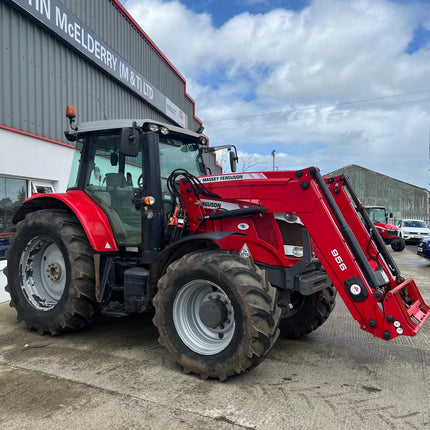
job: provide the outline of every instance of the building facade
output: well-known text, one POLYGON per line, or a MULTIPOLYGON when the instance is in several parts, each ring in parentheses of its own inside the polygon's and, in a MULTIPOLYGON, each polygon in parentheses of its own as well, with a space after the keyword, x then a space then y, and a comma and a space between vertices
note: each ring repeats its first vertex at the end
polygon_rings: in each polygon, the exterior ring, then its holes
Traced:
POLYGON ((424 189, 365 168, 357 165, 349 165, 330 173, 324 176, 334 176, 343 174, 348 176, 353 186, 363 205, 372 206, 385 206, 388 212, 394 214, 390 222, 395 224, 401 219, 410 218, 423 220, 430 223, 429 191, 424 189))
MULTIPOLYGON (((24 199, 36 192, 64 192, 67 187, 74 146, 63 137, 66 126, 65 109, 68 104, 76 107, 78 122, 111 119, 153 119, 196 131, 203 125, 196 116, 194 100, 186 93, 186 81, 165 56, 128 13, 118 0, 0 0, 0 78, 0 259, 4 258, 1 241, 1 232, 10 225, 14 214, 24 199)), ((214 164, 212 171, 219 172, 214 164)), ((0 261, 0 271, 5 263, 0 261)))

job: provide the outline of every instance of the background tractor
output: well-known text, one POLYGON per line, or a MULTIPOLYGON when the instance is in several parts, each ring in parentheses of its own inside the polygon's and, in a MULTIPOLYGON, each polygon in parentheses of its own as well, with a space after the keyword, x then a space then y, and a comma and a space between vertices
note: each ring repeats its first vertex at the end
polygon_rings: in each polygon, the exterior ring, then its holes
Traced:
POLYGON ((381 236, 385 244, 390 245, 393 250, 397 252, 403 251, 405 247, 405 242, 403 238, 399 236, 398 227, 394 225, 388 223, 390 218, 392 218, 392 214, 388 215, 387 209, 383 206, 364 206, 368 214, 376 229, 381 236))

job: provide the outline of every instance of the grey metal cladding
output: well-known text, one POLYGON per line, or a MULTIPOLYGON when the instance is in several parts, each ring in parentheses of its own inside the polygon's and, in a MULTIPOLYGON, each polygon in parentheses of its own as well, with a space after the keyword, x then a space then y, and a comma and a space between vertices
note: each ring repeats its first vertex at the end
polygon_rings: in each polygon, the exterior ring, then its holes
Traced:
MULTIPOLYGON (((0 86, 0 124, 55 140, 64 141, 63 131, 65 126, 64 111, 67 104, 76 105, 79 121, 124 118, 148 118, 171 123, 167 117, 156 111, 131 91, 113 79, 100 68, 73 49, 65 42, 19 11, 8 2, 0 0, 0 36, 2 51, 0 58, 0 75, 2 76, 0 86)), ((189 129, 196 130, 200 124, 193 117, 193 103, 185 95, 185 83, 166 62, 128 21, 110 0, 62 0, 61 3, 96 33, 113 49, 119 53, 149 81, 173 102, 183 110, 189 119, 189 129)))

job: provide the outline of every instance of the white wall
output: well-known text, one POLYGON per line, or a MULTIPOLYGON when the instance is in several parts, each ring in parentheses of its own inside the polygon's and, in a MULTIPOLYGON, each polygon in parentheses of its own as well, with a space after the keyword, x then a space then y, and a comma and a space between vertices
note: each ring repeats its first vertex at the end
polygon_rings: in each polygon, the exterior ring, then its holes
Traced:
MULTIPOLYGON (((37 180, 47 182, 51 182, 54 186, 56 192, 64 192, 67 188, 69 176, 74 150, 70 147, 46 141, 33 137, 0 128, 0 176, 7 176, 31 180, 37 180)), ((0 303, 9 301, 9 294, 5 292, 6 278, 3 273, 3 270, 6 265, 6 261, 0 260, 0 303)))
POLYGON ((0 175, 26 179, 35 179, 53 182, 55 187, 55 192, 64 192, 67 187, 74 150, 70 147, 46 141, 0 128, 0 175))

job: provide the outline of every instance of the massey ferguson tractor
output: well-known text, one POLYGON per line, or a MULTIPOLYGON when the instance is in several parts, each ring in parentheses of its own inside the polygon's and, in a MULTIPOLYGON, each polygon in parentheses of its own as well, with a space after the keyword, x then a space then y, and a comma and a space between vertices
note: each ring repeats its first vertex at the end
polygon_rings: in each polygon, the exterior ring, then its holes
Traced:
POLYGON ((416 335, 430 313, 412 279, 405 280, 351 187, 347 177, 339 176, 324 180, 316 167, 301 170, 248 173, 234 173, 237 157, 233 144, 230 149, 232 174, 207 175, 204 159, 220 147, 209 147, 204 136, 184 129, 150 120, 131 121, 123 120, 94 122, 76 126, 74 110, 68 108, 69 129, 65 134, 76 146, 69 187, 65 194, 36 194, 24 202, 14 217, 16 227, 7 256, 8 291, 19 320, 24 320, 30 329, 53 335, 87 326, 99 313, 117 316, 154 311, 153 321, 159 332, 159 341, 185 372, 222 380, 253 368, 263 360, 278 337, 298 338, 315 330, 325 322, 334 308, 336 290, 362 329, 383 340, 416 335))
POLYGON ((364 206, 364 207, 375 227, 381 236, 383 240, 386 245, 391 245, 392 250, 399 252, 404 250, 405 246, 405 242, 403 238, 399 237, 398 228, 396 225, 388 224, 389 218, 393 217, 391 213, 389 217, 386 208, 383 206, 364 206))

